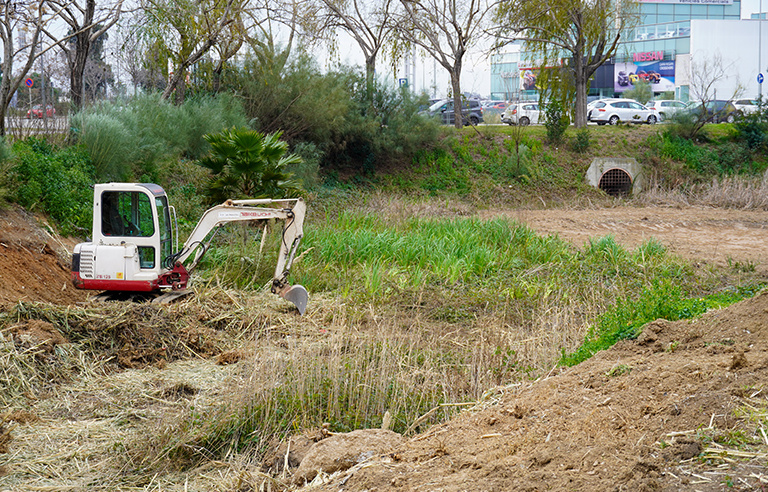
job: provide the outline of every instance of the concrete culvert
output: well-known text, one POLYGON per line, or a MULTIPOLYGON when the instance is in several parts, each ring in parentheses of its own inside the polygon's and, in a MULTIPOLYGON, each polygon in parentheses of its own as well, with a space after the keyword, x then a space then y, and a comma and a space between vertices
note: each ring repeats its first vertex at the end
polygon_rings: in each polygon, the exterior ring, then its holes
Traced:
POLYGON ((636 194, 642 191, 644 182, 644 174, 642 166, 633 158, 594 158, 586 174, 586 179, 589 184, 604 191, 611 196, 622 197, 636 194))
POLYGON ((628 172, 623 169, 618 168, 614 168, 608 170, 602 174, 599 181, 598 188, 604 191, 611 196, 627 196, 631 193, 633 184, 632 179, 628 172))

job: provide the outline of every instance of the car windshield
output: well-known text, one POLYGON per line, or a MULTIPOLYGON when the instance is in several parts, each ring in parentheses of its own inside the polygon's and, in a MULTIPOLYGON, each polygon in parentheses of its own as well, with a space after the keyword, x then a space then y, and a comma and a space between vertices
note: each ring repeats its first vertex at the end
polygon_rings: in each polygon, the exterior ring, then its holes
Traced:
POLYGON ((448 101, 444 100, 442 100, 435 103, 431 106, 430 105, 429 111, 434 111, 432 112, 439 110, 442 106, 446 105, 448 101))

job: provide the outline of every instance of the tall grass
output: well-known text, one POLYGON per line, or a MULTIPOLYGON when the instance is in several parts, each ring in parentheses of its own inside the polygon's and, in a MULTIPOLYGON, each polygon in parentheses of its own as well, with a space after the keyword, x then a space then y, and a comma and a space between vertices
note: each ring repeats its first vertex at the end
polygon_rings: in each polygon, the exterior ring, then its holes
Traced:
POLYGON ((98 180, 156 180, 158 164, 165 160, 171 160, 183 157, 198 159, 208 148, 202 136, 233 126, 246 127, 248 122, 242 109, 234 99, 225 95, 212 98, 203 97, 188 100, 180 107, 160 99, 159 95, 152 94, 139 96, 124 104, 107 102, 85 109, 72 117, 72 128, 76 139, 88 149, 94 164, 98 180))
POLYGON ((168 444, 164 452, 186 454, 189 449, 203 449, 207 455, 224 455, 233 450, 249 449, 262 454, 271 439, 328 422, 334 432, 381 425, 385 412, 393 416, 393 430, 407 432, 425 414, 424 426, 448 417, 456 409, 449 404, 478 401, 488 389, 546 373, 556 364, 569 363, 608 347, 618 339, 636 336, 642 324, 660 316, 691 316, 749 295, 753 288, 736 289, 737 296, 705 297, 722 285, 700 278, 683 260, 669 255, 659 242, 651 240, 632 251, 622 248, 611 236, 591 240, 579 249, 554 236, 540 236, 524 225, 502 218, 486 221, 470 218, 389 220, 381 216, 347 211, 329 219, 313 221, 307 231, 304 254, 293 270, 292 279, 310 290, 310 325, 320 327, 319 338, 304 330, 274 344, 261 344, 252 356, 247 385, 234 403, 204 416, 188 414, 178 441, 168 444), (338 299, 330 302, 325 291, 338 299))

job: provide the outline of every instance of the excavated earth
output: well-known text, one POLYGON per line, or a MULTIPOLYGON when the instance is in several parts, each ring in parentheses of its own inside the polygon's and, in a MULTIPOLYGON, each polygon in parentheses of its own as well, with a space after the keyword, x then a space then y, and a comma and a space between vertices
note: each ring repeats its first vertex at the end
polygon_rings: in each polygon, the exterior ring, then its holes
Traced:
MULTIPOLYGON (((669 322, 661 319, 647 325, 638 340, 622 342, 575 367, 555 370, 533 382, 516 383, 499 389, 479 405, 444 424, 393 445, 343 471, 320 475, 307 489, 329 491, 423 490, 427 491, 660 490, 673 491, 768 490, 768 316, 768 292, 727 308, 709 312, 695 321, 669 322)), ((768 276, 768 212, 686 208, 621 208, 589 210, 513 211, 506 213, 544 234, 556 234, 580 247, 590 238, 612 234, 620 244, 632 248, 651 238, 704 267, 708 264, 743 265, 768 276)), ((53 233, 42 221, 19 209, 0 210, 0 309, 8 309, 20 300, 68 305, 84 301, 87 295, 70 288, 67 254, 73 244, 53 233)), ((0 472, 10 442, 0 429, 0 472)), ((188 490, 184 482, 176 490, 188 490)), ((226 490, 257 490, 252 487, 226 490)))

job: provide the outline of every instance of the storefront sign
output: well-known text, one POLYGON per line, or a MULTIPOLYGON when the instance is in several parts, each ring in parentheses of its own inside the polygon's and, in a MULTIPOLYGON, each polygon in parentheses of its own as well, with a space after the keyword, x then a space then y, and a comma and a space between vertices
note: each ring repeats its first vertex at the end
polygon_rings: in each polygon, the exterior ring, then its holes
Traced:
POLYGON ((650 84, 653 91, 658 92, 673 91, 675 88, 675 61, 650 61, 652 62, 622 63, 617 63, 614 67, 614 88, 615 92, 623 92, 627 90, 632 89, 637 82, 642 80, 650 84))
POLYGON ((655 61, 664 59, 664 55, 663 51, 653 51, 651 52, 647 52, 633 53, 633 62, 655 61))

